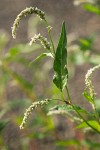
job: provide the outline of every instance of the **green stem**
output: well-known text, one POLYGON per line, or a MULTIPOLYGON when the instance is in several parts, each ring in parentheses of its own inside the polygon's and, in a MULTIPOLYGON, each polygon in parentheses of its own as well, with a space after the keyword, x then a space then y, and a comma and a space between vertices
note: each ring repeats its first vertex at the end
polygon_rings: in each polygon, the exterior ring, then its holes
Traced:
POLYGON ((65 101, 64 94, 65 93, 61 92, 61 96, 64 101, 65 101))
POLYGON ((55 54, 55 50, 52 38, 51 33, 52 32, 48 31, 51 42, 53 50, 54 55, 55 54))
POLYGON ((87 121, 79 112, 75 107, 73 104, 69 94, 69 91, 67 86, 66 84, 66 89, 68 97, 69 102, 70 104, 78 115, 86 124, 98 133, 100 134, 100 132, 97 130, 87 122, 87 121))
MULTIPOLYGON (((55 50, 54 45, 51 34, 51 31, 48 31, 48 33, 52 47, 53 51, 53 55, 55 55, 55 50)), ((45 19, 46 26, 48 27, 49 26, 47 20, 45 19)))
POLYGON ((96 105, 93 99, 93 107, 95 115, 96 118, 99 124, 100 124, 99 116, 96 108, 96 105))

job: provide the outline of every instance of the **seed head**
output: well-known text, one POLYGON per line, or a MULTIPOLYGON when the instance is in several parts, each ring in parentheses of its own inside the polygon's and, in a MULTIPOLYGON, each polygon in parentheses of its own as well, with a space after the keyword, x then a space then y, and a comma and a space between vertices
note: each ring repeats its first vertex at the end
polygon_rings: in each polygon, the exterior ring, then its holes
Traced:
POLYGON ((38 17, 39 16, 41 20, 45 20, 45 13, 39 9, 38 8, 30 7, 31 8, 27 8, 22 11, 21 12, 16 18, 13 25, 12 30, 12 34, 13 38, 16 38, 16 31, 19 25, 20 21, 23 17, 34 13, 35 15, 36 13, 38 17))
POLYGON ((26 112, 24 114, 23 120, 20 126, 20 129, 24 129, 24 127, 27 121, 31 114, 33 110, 37 108, 39 106, 43 107, 41 106, 48 104, 49 100, 50 102, 50 99, 46 99, 44 100, 32 103, 32 104, 27 110, 26 108, 26 112))
POLYGON ((50 50, 50 44, 47 39, 47 38, 44 37, 40 34, 36 35, 35 33, 35 36, 33 38, 32 37, 30 42, 29 45, 31 45, 37 41, 35 40, 39 40, 43 47, 46 49, 50 50))

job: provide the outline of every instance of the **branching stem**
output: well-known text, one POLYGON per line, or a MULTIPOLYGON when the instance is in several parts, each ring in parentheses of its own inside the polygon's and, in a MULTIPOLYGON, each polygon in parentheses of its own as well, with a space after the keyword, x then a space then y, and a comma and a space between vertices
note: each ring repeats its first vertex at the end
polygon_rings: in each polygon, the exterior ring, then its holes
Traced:
POLYGON ((92 126, 91 127, 91 123, 90 125, 87 121, 80 113, 75 107, 72 102, 71 98, 69 94, 68 85, 66 85, 66 90, 68 98, 68 100, 71 105, 80 118, 91 128, 97 132, 99 135, 100 133, 100 132, 92 126))

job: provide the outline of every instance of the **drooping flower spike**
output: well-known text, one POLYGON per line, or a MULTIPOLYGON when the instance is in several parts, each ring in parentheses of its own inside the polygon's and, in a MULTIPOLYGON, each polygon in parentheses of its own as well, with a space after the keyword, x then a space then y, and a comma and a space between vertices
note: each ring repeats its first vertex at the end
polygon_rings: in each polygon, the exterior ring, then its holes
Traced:
POLYGON ((40 33, 38 34, 36 36, 36 33, 32 39, 31 37, 31 40, 29 44, 30 45, 31 45, 37 41, 35 40, 39 40, 42 45, 45 49, 50 50, 50 44, 47 39, 48 38, 43 37, 40 33))
POLYGON ((21 12, 16 18, 13 25, 12 30, 12 34, 13 38, 16 38, 16 32, 20 22, 23 17, 29 15, 29 14, 33 14, 33 13, 40 17, 41 20, 45 20, 45 13, 39 9, 34 7, 30 7, 28 8, 27 8, 22 11, 21 12))
POLYGON ((46 100, 39 101, 32 103, 30 107, 27 109, 26 108, 26 112, 24 114, 23 120, 20 126, 20 129, 24 129, 24 127, 27 121, 31 114, 33 110, 37 108, 39 106, 43 107, 41 106, 48 104, 49 101, 50 103, 50 99, 44 99, 46 100))

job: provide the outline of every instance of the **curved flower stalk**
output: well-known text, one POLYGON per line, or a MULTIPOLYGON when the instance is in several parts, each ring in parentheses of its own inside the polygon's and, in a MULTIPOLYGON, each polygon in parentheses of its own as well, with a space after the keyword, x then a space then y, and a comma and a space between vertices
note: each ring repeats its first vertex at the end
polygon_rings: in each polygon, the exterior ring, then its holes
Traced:
POLYGON ((24 114, 23 120, 20 126, 20 129, 24 129, 24 127, 27 121, 31 114, 33 110, 37 108, 39 106, 43 107, 41 106, 46 105, 47 105, 50 100, 51 99, 46 99, 44 100, 32 103, 30 107, 27 109, 26 108, 26 112, 24 114))
POLYGON ((30 45, 31 45, 37 41, 35 40, 39 40, 43 47, 48 50, 50 51, 50 47, 51 49, 50 44, 47 39, 48 38, 43 37, 40 33, 38 34, 36 36, 36 33, 32 39, 31 37, 31 40, 29 44, 30 45))
POLYGON ((93 73, 94 72, 98 69, 100 68, 100 64, 96 66, 88 70, 88 71, 85 77, 85 83, 86 87, 89 91, 89 93, 92 99, 93 97, 94 99, 94 97, 96 94, 94 88, 94 86, 92 84, 91 77, 93 73))
POLYGON ((39 9, 38 8, 30 7, 31 8, 27 8, 22 11, 21 12, 16 18, 13 25, 12 30, 12 34, 13 38, 16 38, 16 31, 22 18, 25 16, 30 15, 28 14, 33 14, 33 13, 38 15, 36 16, 39 16, 41 20, 45 20, 45 13, 39 9))

